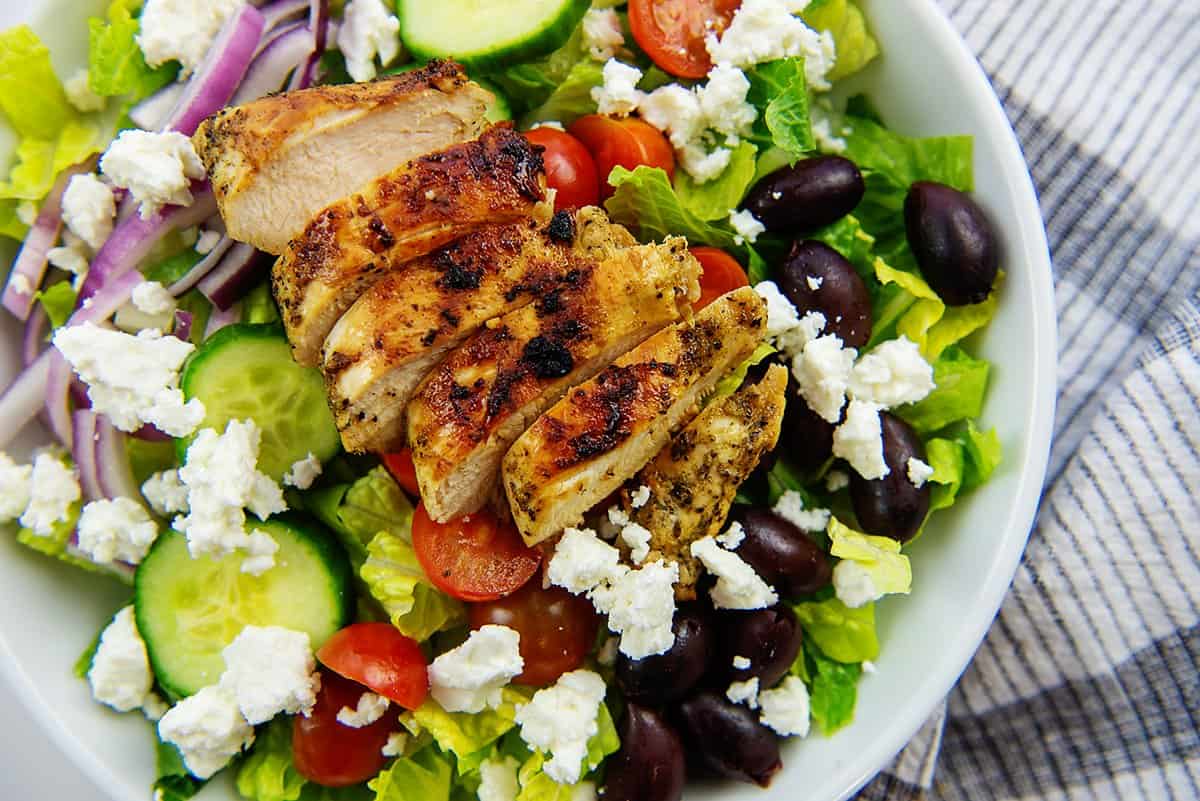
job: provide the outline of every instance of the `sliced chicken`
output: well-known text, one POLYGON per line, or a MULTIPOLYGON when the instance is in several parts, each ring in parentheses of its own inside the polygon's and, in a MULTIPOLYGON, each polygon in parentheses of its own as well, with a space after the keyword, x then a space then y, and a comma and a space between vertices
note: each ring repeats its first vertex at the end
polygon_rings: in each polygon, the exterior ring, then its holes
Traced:
POLYGON ((486 224, 504 224, 547 213, 541 153, 520 134, 507 127, 492 127, 478 139, 418 158, 369 183, 364 189, 323 209, 289 245, 272 270, 272 285, 297 362, 314 366, 319 360, 320 346, 338 319, 368 287, 384 275, 486 224))
POLYGON ((688 250, 686 240, 674 236, 663 244, 632 247, 581 269, 577 278, 536 303, 510 312, 489 325, 451 353, 424 382, 407 410, 408 438, 425 507, 434 519, 442 522, 480 509, 492 496, 504 454, 526 427, 571 387, 591 377, 616 358, 663 327, 679 320, 698 296, 700 266, 688 250))
POLYGON ((723 295, 689 320, 658 332, 581 386, 570 391, 518 438, 503 460, 502 478, 513 517, 526 542, 533 545, 581 522, 585 512, 635 474, 666 444, 673 432, 698 412, 698 404, 720 377, 750 355, 765 333, 766 307, 753 289, 746 287, 723 295))
POLYGON ((703 571, 690 552, 691 542, 720 533, 740 485, 751 475, 764 454, 774 448, 780 434, 788 379, 786 367, 774 364, 757 383, 744 385, 726 398, 712 402, 695 418, 629 483, 634 487, 646 486, 650 491, 649 500, 636 510, 626 499, 625 508, 631 519, 651 531, 649 562, 662 558, 678 563, 681 577, 675 587, 677 600, 694 600, 696 582, 703 571))
POLYGON ((403 410, 418 385, 450 349, 458 345, 490 319, 553 294, 579 277, 579 268, 635 242, 624 227, 610 223, 601 211, 595 208, 555 215, 548 225, 534 220, 482 229, 381 279, 360 297, 332 329, 323 348, 322 359, 330 401, 346 450, 357 452, 366 450, 387 451, 404 443, 403 410))
POLYGON ((200 125, 192 141, 209 175, 229 235, 272 254, 280 254, 289 240, 300 233, 316 213, 334 201, 351 194, 372 179, 419 156, 478 136, 486 126, 485 114, 492 94, 468 80, 460 65, 435 60, 423 68, 365 84, 325 86, 279 94, 220 111, 200 125))

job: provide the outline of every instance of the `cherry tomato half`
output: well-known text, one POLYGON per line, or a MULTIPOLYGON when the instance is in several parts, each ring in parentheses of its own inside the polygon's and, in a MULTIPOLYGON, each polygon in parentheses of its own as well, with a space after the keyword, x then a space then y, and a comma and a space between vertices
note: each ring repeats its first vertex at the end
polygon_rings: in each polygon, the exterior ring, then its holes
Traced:
POLYGON ((321 671, 322 682, 312 714, 308 717, 296 716, 293 725, 292 748, 295 767, 302 776, 318 784, 331 787, 356 785, 372 778, 382 769, 386 761, 381 750, 398 724, 399 709, 393 705, 377 722, 362 728, 347 727, 337 721, 338 712, 344 707, 355 708, 366 688, 329 671, 321 671))
POLYGON ((641 165, 663 168, 673 178, 675 166, 674 153, 669 141, 655 128, 642 120, 631 118, 617 119, 595 114, 581 117, 570 126, 569 132, 585 145, 595 161, 602 199, 611 196, 614 190, 607 182, 613 167, 618 165, 631 170, 641 165))
POLYGON ((419 503, 414 514, 412 532, 413 546, 419 561, 431 582, 441 590, 459 599, 469 601, 491 601, 512 593, 521 587, 537 572, 542 560, 542 551, 526 546, 513 523, 499 520, 494 513, 486 510, 461 517, 444 524, 431 520, 423 505, 419 503))
POLYGON ((473 630, 488 624, 506 625, 520 633, 520 652, 524 660, 524 672, 513 680, 517 683, 534 686, 545 686, 554 682, 564 673, 575 669, 582 664, 595 641, 599 619, 589 601, 557 587, 543 589, 541 579, 537 577, 508 597, 496 601, 469 605, 469 618, 473 630))
POLYGON ((318 660, 329 669, 348 679, 359 683, 407 709, 416 709, 422 704, 428 694, 428 674, 426 661, 417 642, 403 635, 388 622, 367 622, 353 624, 335 633, 317 652, 318 660))
POLYGON ((630 27, 635 40, 657 65, 668 73, 685 78, 703 78, 713 66, 705 44, 705 37, 712 32, 719 36, 727 27, 741 4, 741 0, 630 0, 628 8, 630 27))
POLYGON ((420 492, 415 471, 411 449, 406 447, 399 451, 392 453, 383 454, 382 460, 386 468, 392 476, 408 494, 414 497, 420 497, 420 492))
POLYGON ((597 204, 599 200, 599 187, 595 161, 581 142, 572 135, 551 127, 541 126, 526 132, 525 136, 532 143, 543 147, 546 151, 543 156, 548 187, 556 189, 555 210, 570 209, 597 204))
POLYGON ((727 292, 749 285, 747 275, 739 263, 723 250, 710 247, 694 247, 689 250, 701 264, 703 271, 700 277, 700 298, 692 307, 697 312, 727 292))

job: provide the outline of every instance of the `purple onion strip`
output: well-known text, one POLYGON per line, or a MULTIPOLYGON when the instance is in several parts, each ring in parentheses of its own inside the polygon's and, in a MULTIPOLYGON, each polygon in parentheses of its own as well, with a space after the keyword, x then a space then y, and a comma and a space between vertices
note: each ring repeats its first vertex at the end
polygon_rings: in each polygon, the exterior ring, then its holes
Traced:
POLYGON ((72 456, 79 475, 80 485, 86 501, 93 501, 105 497, 99 480, 95 455, 97 436, 97 414, 89 410, 74 411, 72 417, 74 442, 72 448, 72 456))

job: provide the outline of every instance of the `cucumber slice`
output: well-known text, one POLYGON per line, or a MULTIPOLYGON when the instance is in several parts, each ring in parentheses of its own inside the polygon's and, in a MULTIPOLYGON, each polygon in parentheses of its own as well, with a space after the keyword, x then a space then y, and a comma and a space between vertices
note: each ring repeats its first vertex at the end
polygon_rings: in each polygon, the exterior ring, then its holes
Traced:
POLYGON ((253 525, 271 535, 279 545, 275 566, 258 577, 240 572, 244 556, 236 553, 219 559, 190 557, 184 536, 173 531, 161 536, 139 568, 135 580, 135 616, 156 677, 163 688, 176 697, 185 697, 217 681, 225 668, 221 652, 247 625, 278 626, 308 633, 315 649, 351 620, 354 600, 351 568, 343 551, 318 524, 291 513, 253 525))
POLYGON ((470 68, 496 68, 541 57, 561 47, 571 35, 590 5, 590 0, 511 0, 505 3, 494 0, 440 0, 436 4, 424 0, 401 0, 397 3, 401 37, 406 48, 418 58, 427 59, 435 57, 454 58, 470 68))
MULTIPOLYGON (((236 324, 223 328, 207 340, 188 361, 181 376, 181 388, 187 399, 198 398, 205 404, 206 415, 201 427, 210 427, 222 432, 230 419, 252 419, 263 432, 257 468, 277 482, 310 452, 323 462, 333 457, 340 449, 340 439, 331 413, 328 408, 323 380, 317 370, 303 367, 293 361, 290 346, 278 328, 272 325, 236 324)), ((191 438, 176 441, 181 462, 191 438)))

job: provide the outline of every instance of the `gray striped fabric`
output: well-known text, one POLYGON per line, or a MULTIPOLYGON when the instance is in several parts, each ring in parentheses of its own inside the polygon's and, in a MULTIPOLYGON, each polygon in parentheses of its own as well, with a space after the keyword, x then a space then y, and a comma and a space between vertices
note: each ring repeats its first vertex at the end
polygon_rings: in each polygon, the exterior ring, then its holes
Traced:
POLYGON ((1039 191, 1054 260, 1060 341, 1056 439, 1039 518, 1010 593, 980 652, 948 700, 891 766, 859 793, 861 799, 1200 799, 1200 498, 1200 84, 1200 0, 939 0, 991 77, 1020 139, 1039 191))

